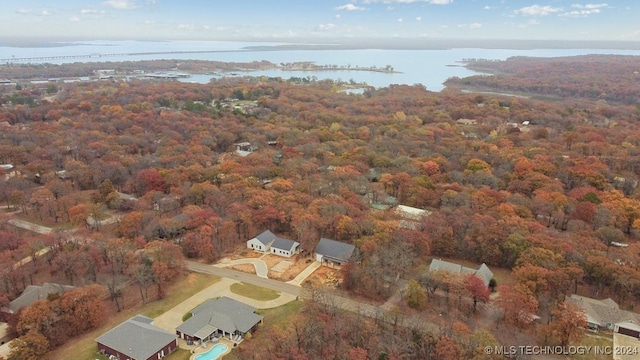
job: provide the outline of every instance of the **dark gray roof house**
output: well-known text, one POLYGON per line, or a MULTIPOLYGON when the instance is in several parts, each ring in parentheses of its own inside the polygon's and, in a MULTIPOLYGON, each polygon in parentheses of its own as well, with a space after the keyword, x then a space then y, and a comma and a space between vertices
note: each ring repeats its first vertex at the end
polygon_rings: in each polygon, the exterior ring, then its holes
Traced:
POLYGON ((336 263, 341 265, 350 261, 355 249, 355 245, 345 243, 325 238, 321 238, 315 250, 315 259, 324 263, 336 263))
POLYGON ((256 326, 262 322, 263 317, 259 315, 255 314, 255 308, 236 300, 226 297, 222 297, 217 299, 210 299, 205 302, 193 310, 191 317, 176 328, 176 332, 182 339, 191 340, 206 340, 216 336, 227 336, 232 340, 239 342, 246 333, 255 330, 256 326))
POLYGON ((136 315, 105 333, 96 339, 98 346, 98 350, 103 354, 113 356, 121 360, 140 360, 159 359, 165 357, 177 348, 177 337, 176 335, 150 324, 153 320, 142 315, 136 315))
POLYGON ((13 313, 17 312, 21 308, 30 306, 34 303, 39 300, 47 299, 48 295, 51 294, 63 293, 67 291, 75 289, 75 286, 57 284, 55 283, 45 283, 40 286, 34 285, 28 285, 19 297, 10 302, 8 312, 13 313))
POLYGON ((484 282, 484 284, 488 286, 489 282, 493 277, 493 273, 484 262, 478 269, 475 269, 467 267, 454 263, 437 259, 433 259, 429 267, 429 272, 438 271, 446 271, 454 274, 458 274, 464 276, 471 274, 475 276, 484 282))

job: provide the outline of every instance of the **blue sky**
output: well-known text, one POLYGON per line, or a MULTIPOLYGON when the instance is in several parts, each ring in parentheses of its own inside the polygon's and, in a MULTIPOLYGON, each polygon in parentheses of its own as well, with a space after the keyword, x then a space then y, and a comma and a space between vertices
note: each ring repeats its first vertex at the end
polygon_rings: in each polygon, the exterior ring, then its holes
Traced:
POLYGON ((110 0, 11 0, 3 3, 0 19, 0 33, 7 37, 62 37, 76 39, 110 39, 273 40, 357 38, 437 38, 466 39, 605 40, 640 41, 640 0, 610 0, 606 2, 571 0, 362 0, 345 1, 325 0, 110 0))

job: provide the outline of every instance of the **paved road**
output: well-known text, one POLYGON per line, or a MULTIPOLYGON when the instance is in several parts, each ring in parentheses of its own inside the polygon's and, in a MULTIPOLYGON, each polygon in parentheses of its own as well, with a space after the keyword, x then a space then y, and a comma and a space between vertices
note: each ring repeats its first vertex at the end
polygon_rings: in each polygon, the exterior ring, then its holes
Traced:
POLYGON ((267 288, 284 293, 294 295, 300 298, 311 299, 329 306, 353 312, 359 313, 366 317, 377 318, 402 326, 415 329, 421 329, 427 332, 436 334, 440 332, 440 328, 437 324, 428 322, 421 318, 416 316, 410 318, 396 319, 384 315, 388 311, 382 306, 377 306, 330 294, 312 291, 302 287, 272 279, 267 279, 259 277, 253 274, 244 273, 239 271, 203 264, 192 261, 186 261, 187 268, 192 271, 211 274, 267 288))
POLYGON ((235 270, 209 265, 187 260, 185 262, 188 269, 192 271, 216 275, 234 280, 268 288, 277 291, 297 296, 302 296, 304 289, 299 286, 289 284, 276 280, 259 277, 255 275, 242 272, 235 270))

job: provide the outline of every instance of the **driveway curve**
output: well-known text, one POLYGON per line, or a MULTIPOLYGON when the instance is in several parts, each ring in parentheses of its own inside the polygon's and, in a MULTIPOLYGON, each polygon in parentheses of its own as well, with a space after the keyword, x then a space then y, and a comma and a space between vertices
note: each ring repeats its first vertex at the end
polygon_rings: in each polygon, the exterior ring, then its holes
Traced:
POLYGON ((263 278, 268 278, 267 273, 268 275, 268 268, 266 263, 262 259, 256 258, 246 258, 242 259, 224 261, 221 263, 216 264, 213 266, 220 267, 227 267, 231 266, 247 264, 251 264, 254 266, 257 276, 263 278))

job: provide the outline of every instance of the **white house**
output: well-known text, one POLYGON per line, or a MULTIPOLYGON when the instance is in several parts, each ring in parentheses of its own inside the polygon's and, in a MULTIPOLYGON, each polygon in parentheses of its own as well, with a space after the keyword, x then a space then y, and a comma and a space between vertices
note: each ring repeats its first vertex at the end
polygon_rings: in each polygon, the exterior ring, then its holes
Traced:
POLYGON ((277 237, 273 242, 271 246, 271 253, 284 257, 288 258, 292 256, 299 251, 300 244, 298 242, 291 240, 277 237))
POLYGON ((247 241, 247 248, 259 251, 267 252, 270 251, 271 246, 277 237, 271 231, 267 230, 247 241))

